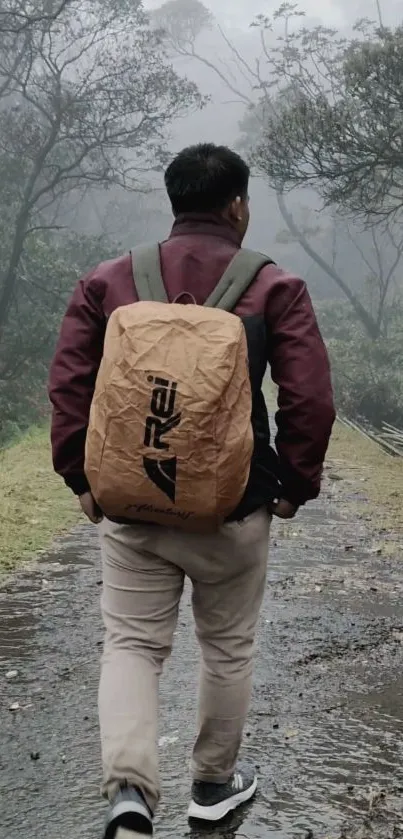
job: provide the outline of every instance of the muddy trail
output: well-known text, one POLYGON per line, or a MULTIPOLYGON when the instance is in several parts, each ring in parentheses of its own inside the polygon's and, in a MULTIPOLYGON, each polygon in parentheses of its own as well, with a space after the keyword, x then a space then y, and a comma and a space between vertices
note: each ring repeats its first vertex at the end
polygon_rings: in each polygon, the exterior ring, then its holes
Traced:
MULTIPOLYGON (((157 836, 169 838, 210 836, 222 839, 237 837, 394 837, 403 836, 403 564, 399 555, 389 558, 373 548, 374 525, 365 521, 365 502, 356 486, 332 476, 319 503, 302 513, 295 523, 274 526, 268 585, 260 626, 258 658, 253 703, 245 739, 245 754, 257 763, 261 789, 255 803, 221 826, 195 831, 186 821, 189 786, 188 763, 194 734, 197 672, 197 647, 189 627, 189 598, 183 602, 174 653, 162 682, 160 747, 163 797, 157 824, 157 836)), ((99 614, 100 566, 96 531, 83 525, 32 570, 21 574, 0 591, 0 839, 98 839, 102 832, 104 805, 99 796, 100 768, 96 700, 102 631, 99 614)))

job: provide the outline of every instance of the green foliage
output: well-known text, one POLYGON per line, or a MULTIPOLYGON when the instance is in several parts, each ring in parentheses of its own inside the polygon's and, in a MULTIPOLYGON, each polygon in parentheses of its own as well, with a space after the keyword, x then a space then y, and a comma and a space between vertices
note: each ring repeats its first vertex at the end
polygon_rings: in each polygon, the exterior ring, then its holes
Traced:
POLYGON ((114 187, 132 191, 146 191, 149 176, 165 159, 171 121, 204 104, 196 86, 177 74, 170 61, 160 33, 153 28, 140 0, 0 0, 0 440, 37 418, 43 406, 43 384, 58 325, 74 281, 86 268, 101 261, 108 251, 108 242, 59 234, 65 218, 76 203, 114 187))
POLYGON ((1 493, 0 498, 0 574, 13 568, 22 561, 31 557, 40 550, 48 548, 54 536, 66 530, 79 521, 79 510, 77 501, 53 472, 49 442, 49 430, 48 426, 38 429, 32 429, 15 444, 0 452, 1 493))
POLYGON ((29 236, 18 276, 18 294, 14 298, 3 334, 0 363, 0 445, 47 415, 49 411, 46 394, 46 382, 49 364, 62 317, 73 288, 80 276, 97 263, 116 254, 118 246, 99 237, 59 236, 44 233, 29 236))
MULTIPOLYGON (((285 33, 270 52, 266 50, 266 76, 270 95, 265 91, 244 125, 260 135, 254 157, 256 164, 275 188, 282 191, 300 186, 313 186, 328 206, 340 206, 347 212, 368 218, 399 214, 403 208, 403 63, 401 59, 403 44, 403 25, 390 29, 360 22, 356 25, 354 36, 349 39, 321 26, 311 30, 291 28, 292 17, 285 14, 285 33)), ((263 39, 267 27, 261 26, 263 39)))
POLYGON ((336 400, 339 409, 351 418, 364 419, 377 428, 381 428, 383 421, 403 428, 403 332, 401 326, 403 315, 403 300, 400 306, 396 305, 389 312, 387 332, 374 341, 370 339, 350 308, 347 304, 322 304, 318 309, 322 328, 331 358, 336 400))

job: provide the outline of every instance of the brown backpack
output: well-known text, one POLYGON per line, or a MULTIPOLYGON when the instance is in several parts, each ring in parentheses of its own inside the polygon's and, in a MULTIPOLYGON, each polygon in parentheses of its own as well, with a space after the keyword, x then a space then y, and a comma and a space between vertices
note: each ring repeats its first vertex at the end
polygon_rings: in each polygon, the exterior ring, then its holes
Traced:
POLYGON ((135 285, 140 302, 114 310, 107 327, 103 355, 92 404, 86 446, 86 473, 94 498, 107 517, 128 520, 141 520, 198 532, 214 531, 235 510, 242 498, 248 481, 254 442, 251 421, 251 395, 246 334, 241 319, 230 313, 262 267, 269 262, 268 257, 243 249, 239 251, 204 306, 168 302, 161 274, 159 246, 146 246, 132 251, 135 285))

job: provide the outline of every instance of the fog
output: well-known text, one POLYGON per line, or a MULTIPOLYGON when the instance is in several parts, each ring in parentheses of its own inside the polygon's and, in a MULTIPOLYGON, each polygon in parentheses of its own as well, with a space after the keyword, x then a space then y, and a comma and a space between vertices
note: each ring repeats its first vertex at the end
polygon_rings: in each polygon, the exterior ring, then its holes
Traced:
POLYGON ((29 2, 0 2, 0 106, 3 118, 0 127, 0 214, 2 223, 0 289, 0 442, 46 413, 45 376, 62 314, 78 276, 103 259, 116 255, 145 240, 164 240, 173 221, 163 184, 163 168, 169 158, 186 145, 204 141, 226 144, 239 150, 252 162, 251 219, 246 245, 269 254, 280 266, 306 279, 331 353, 338 406, 347 415, 380 427, 383 422, 403 423, 403 349, 401 333, 403 239, 401 229, 403 182, 402 62, 393 60, 403 50, 402 0, 373 0, 370 5, 359 0, 305 0, 299 6, 305 18, 276 19, 271 33, 250 25, 260 15, 273 17, 278 4, 243 0, 200 3, 196 0, 174 0, 161 10, 161 0, 146 2, 150 28, 145 41, 138 37, 141 25, 136 3, 67 0, 58 18, 49 13, 61 4, 40 3, 33 19, 29 2), (302 24, 309 32, 320 26, 335 28, 347 47, 336 48, 336 39, 325 33, 323 46, 311 42, 298 67, 287 59, 282 72, 274 60, 284 48, 284 34, 293 39, 302 24), (329 107, 336 101, 345 109, 345 120, 336 119, 333 133, 326 131, 332 112, 323 120, 318 111, 318 89, 329 107), (303 123, 291 97, 302 90, 312 117, 303 123), (354 30, 355 22, 364 17, 375 21, 379 29, 354 30), (160 80, 157 95, 142 81, 156 77, 160 80), (162 35, 165 53, 154 46, 155 28, 162 35), (337 75, 329 76, 325 56, 331 55, 337 75), (53 69, 55 61, 63 65, 60 87, 53 69), (369 147, 371 162, 362 175, 362 161, 369 147), (29 387, 21 390, 21 378, 28 375, 29 387), (390 27, 388 42, 379 26, 390 27), (191 38, 182 36, 191 21, 191 38), (377 79, 377 94, 367 78, 377 79), (352 177, 344 176, 354 160, 352 177), (98 32, 97 50, 91 41, 98 32), (344 73, 352 50, 355 56, 344 73))
MULTIPOLYGON (((377 17, 378 12, 376 0, 371 0, 370 4, 364 0, 354 0, 350 2, 346 0, 305 0, 297 5, 304 11, 308 19, 315 22, 320 21, 330 26, 343 27, 361 17, 377 17)), ((256 16, 260 14, 270 15, 279 7, 279 3, 273 2, 261 2, 261 0, 253 0, 246 2, 239 0, 235 3, 230 0, 218 0, 214 4, 211 0, 205 4, 220 22, 225 26, 245 31, 256 16)), ((402 15, 402 5, 400 0, 387 0, 383 4, 382 14, 385 25, 391 25, 399 21, 402 15)), ((156 9, 161 5, 159 0, 150 0, 145 4, 147 9, 156 9)))

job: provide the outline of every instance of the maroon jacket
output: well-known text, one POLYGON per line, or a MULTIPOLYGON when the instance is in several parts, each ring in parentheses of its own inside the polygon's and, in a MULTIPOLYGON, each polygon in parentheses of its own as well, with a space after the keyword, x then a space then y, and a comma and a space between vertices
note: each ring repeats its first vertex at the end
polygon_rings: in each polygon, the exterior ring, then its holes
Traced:
MULTIPOLYGON (((279 388, 276 447, 278 454, 278 473, 285 498, 299 506, 319 494, 323 464, 335 416, 328 358, 305 283, 272 264, 262 270, 234 311, 242 317, 259 316, 265 320, 265 348, 273 379, 279 388)), ((52 439, 54 467, 74 493, 81 494, 89 489, 84 473, 84 452, 89 413, 102 352, 107 319, 116 308, 137 301, 129 254, 100 265, 81 280, 76 288, 62 324, 61 332, 50 374, 49 394, 53 404, 52 439)), ((170 301, 185 290, 191 293, 198 304, 203 304, 221 277, 240 245, 239 237, 229 224, 213 216, 190 216, 177 218, 169 239, 161 245, 162 272, 170 301)))

